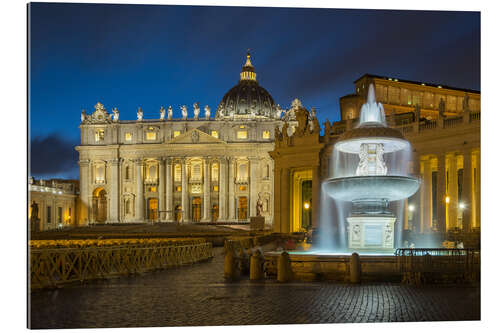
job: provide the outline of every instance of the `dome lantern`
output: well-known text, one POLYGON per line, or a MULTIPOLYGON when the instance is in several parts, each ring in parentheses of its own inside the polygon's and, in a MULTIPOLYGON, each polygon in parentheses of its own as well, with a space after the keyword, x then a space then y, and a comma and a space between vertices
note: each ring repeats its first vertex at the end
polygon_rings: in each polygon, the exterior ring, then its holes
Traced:
POLYGON ((240 79, 237 85, 230 89, 224 96, 218 106, 216 114, 216 119, 253 119, 257 118, 266 119, 275 119, 276 107, 272 96, 262 87, 257 83, 255 70, 251 62, 251 57, 249 51, 246 56, 246 61, 242 68, 240 75, 240 79))

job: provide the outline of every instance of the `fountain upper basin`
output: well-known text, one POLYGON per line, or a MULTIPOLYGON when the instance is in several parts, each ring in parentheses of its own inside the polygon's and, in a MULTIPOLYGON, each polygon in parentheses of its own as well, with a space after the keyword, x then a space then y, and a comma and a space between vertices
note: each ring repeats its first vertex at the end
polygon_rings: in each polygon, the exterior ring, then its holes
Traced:
POLYGON ((344 201, 371 200, 383 200, 392 201, 401 200, 409 197, 418 191, 420 184, 420 180, 416 178, 404 176, 385 176, 359 176, 335 178, 330 178, 323 183, 323 188, 333 199, 344 201))

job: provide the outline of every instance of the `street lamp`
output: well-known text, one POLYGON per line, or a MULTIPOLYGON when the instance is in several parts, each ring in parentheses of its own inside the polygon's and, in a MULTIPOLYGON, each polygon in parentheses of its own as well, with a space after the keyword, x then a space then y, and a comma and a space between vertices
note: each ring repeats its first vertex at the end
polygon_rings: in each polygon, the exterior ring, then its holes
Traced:
POLYGON ((445 201, 447 204, 450 203, 450 198, 451 197, 447 196, 445 197, 445 201))
POLYGON ((305 202, 304 205, 304 207, 307 211, 310 207, 310 206, 309 202, 305 202))
POLYGON ((412 212, 413 212, 415 208, 414 205, 410 204, 408 207, 409 211, 412 212))
POLYGON ((459 209, 464 209, 465 208, 465 204, 462 202, 460 202, 459 205, 459 209))

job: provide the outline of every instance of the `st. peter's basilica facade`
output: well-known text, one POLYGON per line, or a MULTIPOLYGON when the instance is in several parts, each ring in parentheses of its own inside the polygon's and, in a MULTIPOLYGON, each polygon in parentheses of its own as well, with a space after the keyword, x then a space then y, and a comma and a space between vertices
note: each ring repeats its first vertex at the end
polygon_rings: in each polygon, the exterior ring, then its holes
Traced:
POLYGON ((109 113, 101 103, 95 104, 95 111, 89 115, 83 110, 81 120, 81 144, 76 148, 79 153, 80 179, 80 209, 79 224, 84 225, 96 223, 126 223, 151 221, 168 222, 245 222, 256 215, 256 204, 260 197, 265 222, 270 225, 273 220, 273 161, 267 152, 273 151, 275 127, 281 128, 285 122, 291 131, 294 125, 293 109, 286 111, 275 104, 270 94, 258 84, 255 71, 248 54, 237 84, 225 94, 214 115, 208 106, 201 110, 199 104, 194 104, 192 111, 181 105, 182 119, 173 119, 172 107, 159 109, 160 119, 144 119, 142 108, 137 109, 137 120, 119 120, 119 111, 115 108, 109 113))

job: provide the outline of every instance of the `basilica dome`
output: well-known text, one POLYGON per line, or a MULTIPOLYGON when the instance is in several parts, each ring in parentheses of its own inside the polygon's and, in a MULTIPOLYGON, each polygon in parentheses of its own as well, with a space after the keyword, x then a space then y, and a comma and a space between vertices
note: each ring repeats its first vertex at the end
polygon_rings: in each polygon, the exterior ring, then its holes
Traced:
POLYGON ((247 54, 247 58, 240 74, 240 78, 239 83, 228 91, 224 96, 218 106, 216 117, 220 119, 223 118, 276 118, 276 108, 272 96, 263 88, 257 83, 255 71, 250 59, 250 54, 247 54))

